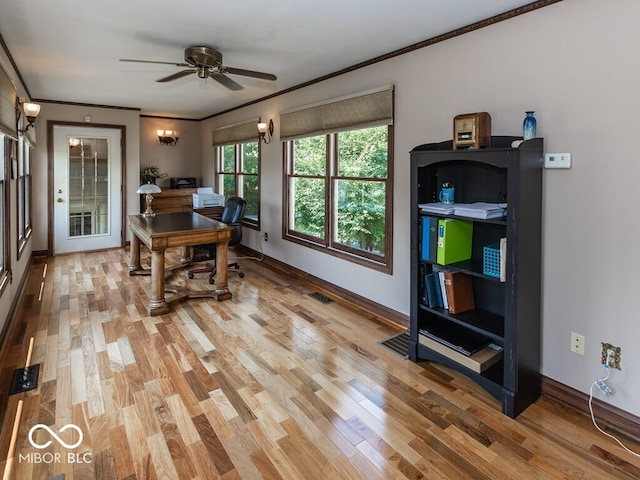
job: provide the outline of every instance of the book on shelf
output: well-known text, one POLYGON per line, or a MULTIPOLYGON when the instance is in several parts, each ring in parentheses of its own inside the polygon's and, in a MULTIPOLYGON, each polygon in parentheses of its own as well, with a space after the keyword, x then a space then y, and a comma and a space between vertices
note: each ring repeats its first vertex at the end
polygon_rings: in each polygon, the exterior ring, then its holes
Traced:
POLYGON ((482 202, 474 202, 476 203, 464 204, 454 204, 454 215, 480 219, 495 219, 504 217, 506 213, 507 204, 503 204, 482 202))
POLYGON ((454 204, 445 204, 441 202, 436 202, 432 203, 427 203, 419 204, 418 206, 422 212, 427 213, 432 213, 444 215, 449 215, 454 213, 455 209, 454 204))
POLYGON ((444 265, 470 259, 471 257, 471 252, 473 228, 473 222, 459 219, 444 218, 438 220, 437 259, 437 263, 444 265))
POLYGON ((500 239, 499 245, 500 255, 500 281, 505 283, 506 279, 506 271, 507 239, 504 237, 500 239))
POLYGON ((481 373, 498 362, 503 358, 503 348, 495 344, 491 343, 473 354, 469 356, 467 356, 437 341, 432 339, 425 335, 419 334, 419 343, 476 372, 481 373))
POLYGON ((432 203, 424 203, 418 205, 422 213, 432 213, 442 215, 454 215, 480 219, 492 219, 504 217, 506 213, 507 203, 495 203, 483 202, 465 203, 445 204, 441 202, 434 202, 432 203))
POLYGON ((448 309, 451 314, 456 314, 475 309, 475 304, 472 278, 470 275, 460 272, 444 271, 444 280, 448 303, 448 309))
POLYGON ((421 259, 427 261, 436 262, 437 258, 437 241, 438 219, 437 217, 429 216, 425 216, 421 218, 421 233, 422 237, 421 244, 421 259))
POLYGON ((448 300, 446 293, 444 274, 444 270, 439 270, 438 272, 437 270, 438 276, 443 306, 444 309, 449 309, 448 300))
POLYGON ((419 331, 424 335, 457 351, 469 357, 492 342, 490 338, 467 327, 452 321, 440 319, 432 319, 421 327, 419 331))
POLYGON ((437 272, 433 272, 426 275, 425 279, 427 294, 427 305, 431 308, 443 308, 443 299, 442 297, 439 276, 437 272))
POLYGON ((422 268, 419 277, 420 299, 420 303, 423 305, 428 305, 428 298, 426 278, 426 274, 423 273, 422 268))

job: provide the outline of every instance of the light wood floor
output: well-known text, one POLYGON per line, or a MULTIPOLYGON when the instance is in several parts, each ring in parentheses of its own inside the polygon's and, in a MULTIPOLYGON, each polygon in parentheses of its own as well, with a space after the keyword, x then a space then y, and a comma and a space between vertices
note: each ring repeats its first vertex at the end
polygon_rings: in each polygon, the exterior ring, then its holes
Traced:
MULTIPOLYGON (((0 467, 4 469, 18 399, 25 400, 12 479, 50 479, 63 473, 66 480, 105 479, 377 479, 640 479, 640 461, 594 429, 589 418, 542 398, 515 420, 502 415, 498 403, 468 379, 435 364, 409 362, 377 344, 400 330, 336 303, 326 305, 309 296, 310 290, 245 258, 245 278, 230 277, 233 300, 219 303, 209 298, 179 303, 170 314, 148 318, 145 309, 150 278, 128 275, 128 249, 42 259, 33 265, 19 321, 0 357, 0 467), (31 336, 35 338, 33 361, 41 366, 38 389, 10 396, 6 396, 13 370, 23 365, 31 336), (74 449, 66 449, 41 427, 33 436, 38 445, 53 440, 49 447, 37 451, 28 441, 30 427, 43 423, 69 444, 79 438, 73 431, 59 432, 62 427, 71 423, 83 430, 83 442, 74 449)), ((200 288, 211 288, 205 279, 189 281, 180 271, 170 281, 177 283, 195 282, 200 288)), ((639 444, 623 439, 633 450, 640 451, 639 444)))

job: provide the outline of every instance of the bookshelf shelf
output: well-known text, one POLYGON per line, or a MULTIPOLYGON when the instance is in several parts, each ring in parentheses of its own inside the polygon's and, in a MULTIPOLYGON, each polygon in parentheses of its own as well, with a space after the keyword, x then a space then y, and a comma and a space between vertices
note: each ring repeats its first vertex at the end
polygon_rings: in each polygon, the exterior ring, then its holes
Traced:
MULTIPOLYGON (((409 356, 411 360, 431 360, 451 367, 470 377, 501 402, 504 414, 514 418, 537 399, 540 393, 540 341, 541 225, 543 140, 539 138, 523 142, 518 148, 509 148, 513 137, 492 137, 492 148, 469 150, 451 150, 449 142, 418 146, 411 151, 411 297, 409 356), (473 221, 470 259, 445 265, 422 258, 421 226, 424 216, 473 221), (450 331, 459 331, 459 325, 470 335, 480 335, 503 350, 504 359, 490 365, 479 373, 465 365, 466 359, 426 340, 423 332, 435 327, 443 337, 450 331), (441 270, 465 273, 472 278, 475 309, 453 314, 445 308, 430 306, 427 301, 426 276, 441 270), (442 183, 455 184, 457 202, 466 203, 482 202, 507 203, 506 217, 495 219, 479 219, 450 215, 424 213, 417 205, 436 202, 442 183), (507 250, 504 281, 483 273, 483 247, 497 243, 506 237, 507 250)), ((454 344, 453 336, 442 340, 454 344)))

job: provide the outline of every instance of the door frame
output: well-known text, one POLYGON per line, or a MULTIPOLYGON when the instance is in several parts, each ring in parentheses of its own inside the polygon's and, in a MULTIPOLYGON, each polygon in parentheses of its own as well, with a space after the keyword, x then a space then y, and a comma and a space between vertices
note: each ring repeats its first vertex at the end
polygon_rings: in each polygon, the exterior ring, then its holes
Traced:
POLYGON ((75 127, 86 128, 95 128, 116 129, 120 130, 121 138, 120 152, 121 154, 121 186, 120 190, 121 200, 121 217, 120 240, 120 248, 125 248, 126 220, 126 195, 124 195, 126 182, 126 125, 121 125, 105 124, 48 120, 47 123, 47 151, 48 165, 47 196, 48 202, 47 207, 48 217, 47 248, 47 255, 52 255, 54 251, 54 216, 53 207, 55 199, 54 188, 54 139, 53 130, 55 126, 75 127))

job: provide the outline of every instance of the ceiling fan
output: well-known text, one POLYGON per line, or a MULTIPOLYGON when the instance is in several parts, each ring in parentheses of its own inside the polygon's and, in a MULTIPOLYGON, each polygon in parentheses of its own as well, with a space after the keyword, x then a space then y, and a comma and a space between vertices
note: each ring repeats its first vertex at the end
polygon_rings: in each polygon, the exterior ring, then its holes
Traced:
POLYGON ((184 63, 179 63, 158 61, 127 59, 120 59, 121 62, 130 62, 160 64, 165 64, 188 68, 157 80, 155 82, 169 82, 197 72, 198 77, 204 79, 211 78, 226 87, 232 90, 240 90, 244 87, 226 75, 227 74, 239 75, 273 81, 277 79, 275 75, 267 73, 231 67, 226 66, 222 64, 222 53, 212 47, 204 46, 191 46, 185 49, 184 58, 184 63))

